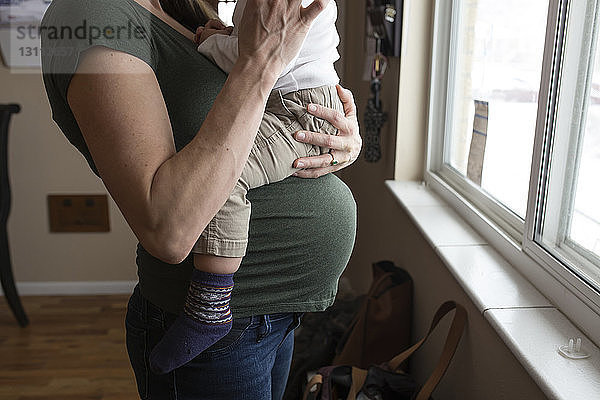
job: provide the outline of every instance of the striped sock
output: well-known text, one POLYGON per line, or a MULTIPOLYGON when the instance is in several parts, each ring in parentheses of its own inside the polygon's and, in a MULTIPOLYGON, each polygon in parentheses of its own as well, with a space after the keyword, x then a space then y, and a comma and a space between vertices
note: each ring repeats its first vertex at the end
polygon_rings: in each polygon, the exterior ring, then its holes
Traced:
POLYGON ((222 338, 230 331, 232 324, 232 317, 229 305, 230 298, 233 287, 233 274, 214 274, 201 271, 194 269, 184 307, 184 312, 173 324, 161 340, 152 351, 150 357, 150 367, 156 374, 165 374, 185 364, 222 338))

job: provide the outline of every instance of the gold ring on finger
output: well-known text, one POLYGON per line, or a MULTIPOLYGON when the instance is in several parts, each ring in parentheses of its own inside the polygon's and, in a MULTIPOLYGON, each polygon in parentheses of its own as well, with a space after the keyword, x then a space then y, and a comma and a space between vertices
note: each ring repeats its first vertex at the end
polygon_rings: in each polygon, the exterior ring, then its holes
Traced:
POLYGON ((330 163, 331 166, 334 166, 338 164, 339 163, 338 160, 335 159, 335 157, 331 151, 328 153, 331 155, 332 159, 330 163))

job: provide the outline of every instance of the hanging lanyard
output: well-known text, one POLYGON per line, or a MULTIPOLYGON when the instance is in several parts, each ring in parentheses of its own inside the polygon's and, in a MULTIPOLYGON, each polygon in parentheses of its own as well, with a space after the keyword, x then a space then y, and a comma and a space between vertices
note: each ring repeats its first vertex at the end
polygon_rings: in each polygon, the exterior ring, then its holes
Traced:
POLYGON ((369 162, 375 162, 379 161, 381 157, 380 134, 381 128, 387 120, 387 113, 383 112, 380 95, 381 87, 381 80, 387 68, 387 59, 381 52, 382 39, 375 34, 376 48, 372 66, 371 81, 370 85, 372 96, 368 101, 367 107, 364 118, 366 131, 365 140, 365 159, 369 162))

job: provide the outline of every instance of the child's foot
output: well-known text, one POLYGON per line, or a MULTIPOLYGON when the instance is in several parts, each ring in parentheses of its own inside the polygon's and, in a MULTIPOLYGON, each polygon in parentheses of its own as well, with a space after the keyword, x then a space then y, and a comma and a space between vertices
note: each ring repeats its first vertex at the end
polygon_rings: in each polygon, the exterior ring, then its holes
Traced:
POLYGON ((222 338, 230 331, 232 324, 232 318, 229 306, 230 297, 233 286, 233 274, 213 274, 194 269, 184 308, 184 312, 173 324, 162 339, 151 352, 150 359, 150 367, 156 374, 165 374, 185 364, 222 338))

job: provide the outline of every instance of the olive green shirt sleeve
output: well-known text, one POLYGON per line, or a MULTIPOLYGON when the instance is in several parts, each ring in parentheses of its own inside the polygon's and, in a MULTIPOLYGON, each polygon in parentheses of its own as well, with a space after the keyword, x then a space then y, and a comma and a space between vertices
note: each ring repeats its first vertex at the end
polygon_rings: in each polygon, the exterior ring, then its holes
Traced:
POLYGON ((93 171, 98 173, 67 102, 67 92, 71 79, 77 68, 82 52, 94 46, 103 46, 130 54, 142 60, 153 68, 155 64, 152 55, 151 20, 135 9, 128 0, 54 0, 49 7, 38 30, 41 38, 43 79, 53 113, 53 118, 69 140, 86 158, 93 171))

